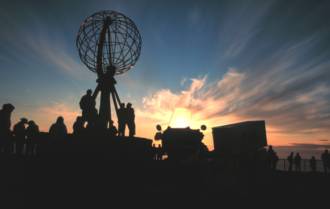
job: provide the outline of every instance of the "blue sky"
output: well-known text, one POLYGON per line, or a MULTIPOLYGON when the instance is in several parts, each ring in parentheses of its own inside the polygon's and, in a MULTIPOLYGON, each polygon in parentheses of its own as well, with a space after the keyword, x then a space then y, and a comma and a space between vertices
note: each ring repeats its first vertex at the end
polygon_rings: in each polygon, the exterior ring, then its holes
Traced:
POLYGON ((278 145, 309 144, 327 144, 329 139, 330 115, 330 15, 330 2, 326 1, 220 1, 82 1, 46 0, 12 1, 1 0, 0 15, 1 32, 0 37, 0 99, 1 103, 12 102, 16 106, 14 121, 23 116, 34 118, 43 127, 48 127, 58 113, 67 116, 69 125, 79 112, 78 101, 87 88, 95 88, 96 75, 89 71, 79 59, 75 44, 75 38, 81 22, 88 16, 99 10, 114 10, 125 14, 134 20, 142 36, 143 42, 141 55, 134 69, 127 73, 117 77, 118 83, 117 88, 123 101, 133 102, 142 127, 150 130, 147 134, 140 130, 141 135, 151 137, 155 123, 165 124, 173 111, 178 107, 189 109, 196 118, 196 124, 205 123, 211 126, 251 119, 266 119, 270 142, 278 145))

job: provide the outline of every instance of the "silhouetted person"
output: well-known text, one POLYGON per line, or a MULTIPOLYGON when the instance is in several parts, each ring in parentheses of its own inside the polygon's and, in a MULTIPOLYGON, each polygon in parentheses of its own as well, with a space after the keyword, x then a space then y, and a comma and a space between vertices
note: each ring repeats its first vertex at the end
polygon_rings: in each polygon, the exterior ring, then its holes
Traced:
POLYGON ((312 156, 310 160, 309 160, 311 172, 315 173, 316 171, 316 160, 314 156, 312 156))
POLYGON ((127 117, 127 112, 125 106, 125 105, 126 104, 122 103, 121 102, 120 107, 118 110, 118 135, 121 136, 125 136, 125 129, 127 117))
POLYGON ((330 166, 330 156, 328 151, 327 149, 322 153, 321 158, 323 165, 324 173, 326 173, 327 175, 328 169, 330 166))
POLYGON ((109 132, 110 136, 117 136, 118 132, 116 126, 115 128, 114 123, 111 119, 110 123, 109 132))
POLYGON ((13 129, 14 141, 13 148, 13 152, 16 153, 23 150, 23 145, 24 145, 26 141, 26 125, 28 122, 29 121, 25 118, 21 118, 19 122, 14 125, 13 129))
POLYGON ((127 103, 126 109, 127 115, 127 123, 129 131, 129 136, 131 137, 135 135, 135 115, 133 107, 132 109, 132 105, 131 103, 127 103))
POLYGON ((27 142, 30 143, 38 137, 40 132, 39 130, 39 126, 32 120, 28 122, 28 126, 26 130, 27 142))
POLYGON ((273 146, 269 146, 267 153, 268 165, 269 168, 273 170, 277 169, 276 168, 277 163, 278 161, 278 157, 276 153, 274 151, 272 147, 273 146))
POLYGON ((59 118, 58 116, 56 123, 52 124, 50 128, 49 133, 51 136, 59 138, 63 138, 67 136, 67 129, 65 124, 64 123, 64 118, 60 116, 59 118))
POLYGON ((95 107, 96 104, 94 99, 92 95, 92 90, 90 89, 88 89, 86 93, 81 99, 79 104, 82 111, 82 118, 84 122, 87 121, 88 123, 92 123, 96 122, 94 120, 95 111, 95 109, 97 113, 97 111, 95 107))
POLYGON ((10 139, 12 135, 10 128, 11 126, 11 115, 13 111, 16 108, 11 104, 3 104, 2 108, 0 111, 0 147, 1 151, 4 151, 9 144, 10 146, 10 139))
POLYGON ((85 127, 84 129, 84 124, 85 122, 81 116, 78 116, 76 119, 76 120, 73 125, 73 134, 77 136, 77 135, 81 135, 84 131, 85 127))
POLYGON ((38 138, 40 133, 38 125, 32 120, 28 122, 28 126, 26 130, 26 134, 27 138, 26 139, 27 145, 26 149, 27 149, 29 155, 31 155, 33 152, 35 156, 36 155, 37 143, 35 143, 37 139, 38 138))
POLYGON ((299 153, 298 152, 294 158, 295 170, 296 171, 300 172, 301 170, 301 157, 299 153))
POLYGON ((293 167, 294 155, 294 154, 295 153, 291 152, 287 159, 289 164, 288 171, 291 172, 293 167))

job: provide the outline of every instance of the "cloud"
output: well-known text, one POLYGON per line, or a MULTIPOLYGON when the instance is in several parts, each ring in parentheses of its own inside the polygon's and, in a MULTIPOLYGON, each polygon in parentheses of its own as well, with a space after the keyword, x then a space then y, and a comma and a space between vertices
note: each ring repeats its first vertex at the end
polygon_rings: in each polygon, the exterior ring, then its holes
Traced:
MULTIPOLYGON (((39 64, 47 69, 52 68, 60 71, 76 79, 84 80, 88 76, 86 68, 78 59, 78 56, 73 56, 74 54, 71 50, 74 46, 73 42, 69 44, 64 40, 68 39, 63 34, 67 32, 62 28, 57 28, 60 26, 53 25, 57 30, 49 26, 50 22, 47 22, 47 19, 38 16, 28 11, 20 11, 20 15, 25 18, 23 22, 12 20, 18 17, 12 17, 12 15, 0 8, 1 14, 1 18, 0 22, 4 28, 1 32, 0 38, 2 39, 1 43, 5 53, 0 58, 1 59, 12 64, 16 62, 26 65, 32 65, 34 66, 39 64)), ((68 36, 72 36, 72 40, 76 34, 67 34, 68 36)))
POLYGON ((32 51, 34 53, 45 62, 50 64, 54 66, 54 67, 71 76, 78 79, 83 79, 84 74, 82 69, 86 68, 82 64, 72 57, 72 55, 61 41, 50 41, 49 37, 44 36, 39 38, 32 37, 28 37, 27 43, 32 51))
POLYGON ((295 147, 297 150, 297 148, 302 149, 316 149, 324 151, 322 150, 326 149, 330 149, 330 144, 318 144, 302 143, 293 143, 288 146, 278 146, 276 147, 286 148, 290 148, 295 147))
POLYGON ((187 81, 187 77, 186 79, 185 77, 181 79, 180 84, 181 86, 185 86, 184 85, 187 81))
POLYGON ((252 39, 255 38, 262 29, 261 27, 271 8, 274 4, 274 1, 269 1, 257 2, 258 6, 248 1, 239 3, 229 1, 227 7, 224 11, 229 11, 225 13, 221 21, 221 25, 219 28, 219 42, 223 48, 223 57, 226 59, 235 57, 241 54, 250 44, 252 39), (244 24, 241 23, 244 22, 244 24))
MULTIPOLYGON (((222 78, 210 80, 207 76, 191 79, 188 87, 179 92, 173 92, 169 89, 162 89, 143 98, 143 107, 138 111, 141 117, 152 119, 156 123, 167 125, 174 110, 179 107, 189 109, 192 114, 194 128, 198 128, 201 124, 207 124, 209 127, 246 120, 252 120, 261 119, 266 120, 269 144, 311 143, 329 138, 330 134, 330 62, 323 58, 325 54, 305 60, 306 54, 309 50, 313 50, 318 43, 318 37, 313 37, 297 43, 293 43, 281 48, 266 56, 259 62, 241 69, 229 68, 222 78)), ((207 143, 212 147, 212 138, 209 132, 207 143)))

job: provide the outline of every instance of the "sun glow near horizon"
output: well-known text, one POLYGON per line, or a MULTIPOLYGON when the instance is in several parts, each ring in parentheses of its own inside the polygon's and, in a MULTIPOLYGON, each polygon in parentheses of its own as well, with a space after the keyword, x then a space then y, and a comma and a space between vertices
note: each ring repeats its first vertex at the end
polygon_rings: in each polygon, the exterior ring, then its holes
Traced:
POLYGON ((175 108, 171 117, 170 120, 169 126, 175 128, 185 128, 190 126, 192 121, 191 112, 191 111, 185 108, 175 108))

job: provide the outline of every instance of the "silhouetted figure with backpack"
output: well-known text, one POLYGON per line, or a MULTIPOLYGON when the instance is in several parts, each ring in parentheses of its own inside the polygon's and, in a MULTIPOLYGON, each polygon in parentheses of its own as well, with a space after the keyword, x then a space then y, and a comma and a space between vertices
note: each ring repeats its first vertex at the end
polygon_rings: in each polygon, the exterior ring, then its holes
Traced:
POLYGON ((7 147, 9 147, 11 141, 12 133, 10 129, 11 125, 11 115, 15 108, 12 104, 8 103, 9 104, 3 104, 2 108, 0 111, 0 148, 3 153, 7 147))
POLYGON ((132 109, 132 105, 131 103, 127 103, 126 109, 127 113, 127 124, 129 131, 129 136, 132 137, 135 135, 135 115, 133 107, 132 109))
POLYGON ((39 126, 32 120, 28 122, 28 126, 26 130, 26 148, 29 155, 36 155, 36 151, 37 147, 38 146, 36 142, 38 138, 40 133, 39 128, 39 126))
POLYGON ((81 116, 78 116, 76 119, 76 120, 73 125, 73 135, 78 136, 80 136, 82 133, 83 135, 83 133, 85 129, 84 124, 85 122, 81 116))
POLYGON ((79 104, 82 111, 82 119, 85 123, 87 121, 89 125, 91 125, 95 123, 95 110, 97 116, 97 111, 95 107, 96 103, 92 95, 92 90, 90 89, 88 89, 86 93, 81 99, 79 104))
POLYGON ((316 171, 316 160, 314 156, 313 155, 309 161, 311 172, 315 173, 316 171))
POLYGON ((295 169, 295 171, 300 172, 301 170, 301 157, 299 153, 297 153, 294 159, 295 169))
POLYGON ((14 125, 13 129, 14 141, 12 149, 12 152, 15 154, 22 151, 23 152, 24 152, 23 147, 26 141, 26 125, 28 122, 29 121, 25 118, 21 118, 19 122, 14 125))
POLYGON ((289 156, 287 158, 289 164, 288 171, 291 172, 293 167, 294 155, 294 154, 292 151, 289 156))
POLYGON ((121 136, 125 136, 125 129, 127 117, 127 112, 125 106, 125 105, 126 104, 122 103, 121 102, 120 107, 118 110, 118 135, 121 136))
POLYGON ((330 156, 328 151, 327 149, 322 153, 321 158, 323 165, 324 173, 326 174, 328 173, 328 169, 330 166, 330 156))
POLYGON ((60 116, 60 117, 57 118, 56 123, 52 124, 50 128, 49 133, 52 136, 58 138, 63 138, 67 136, 67 129, 65 124, 64 123, 64 118, 60 116))

